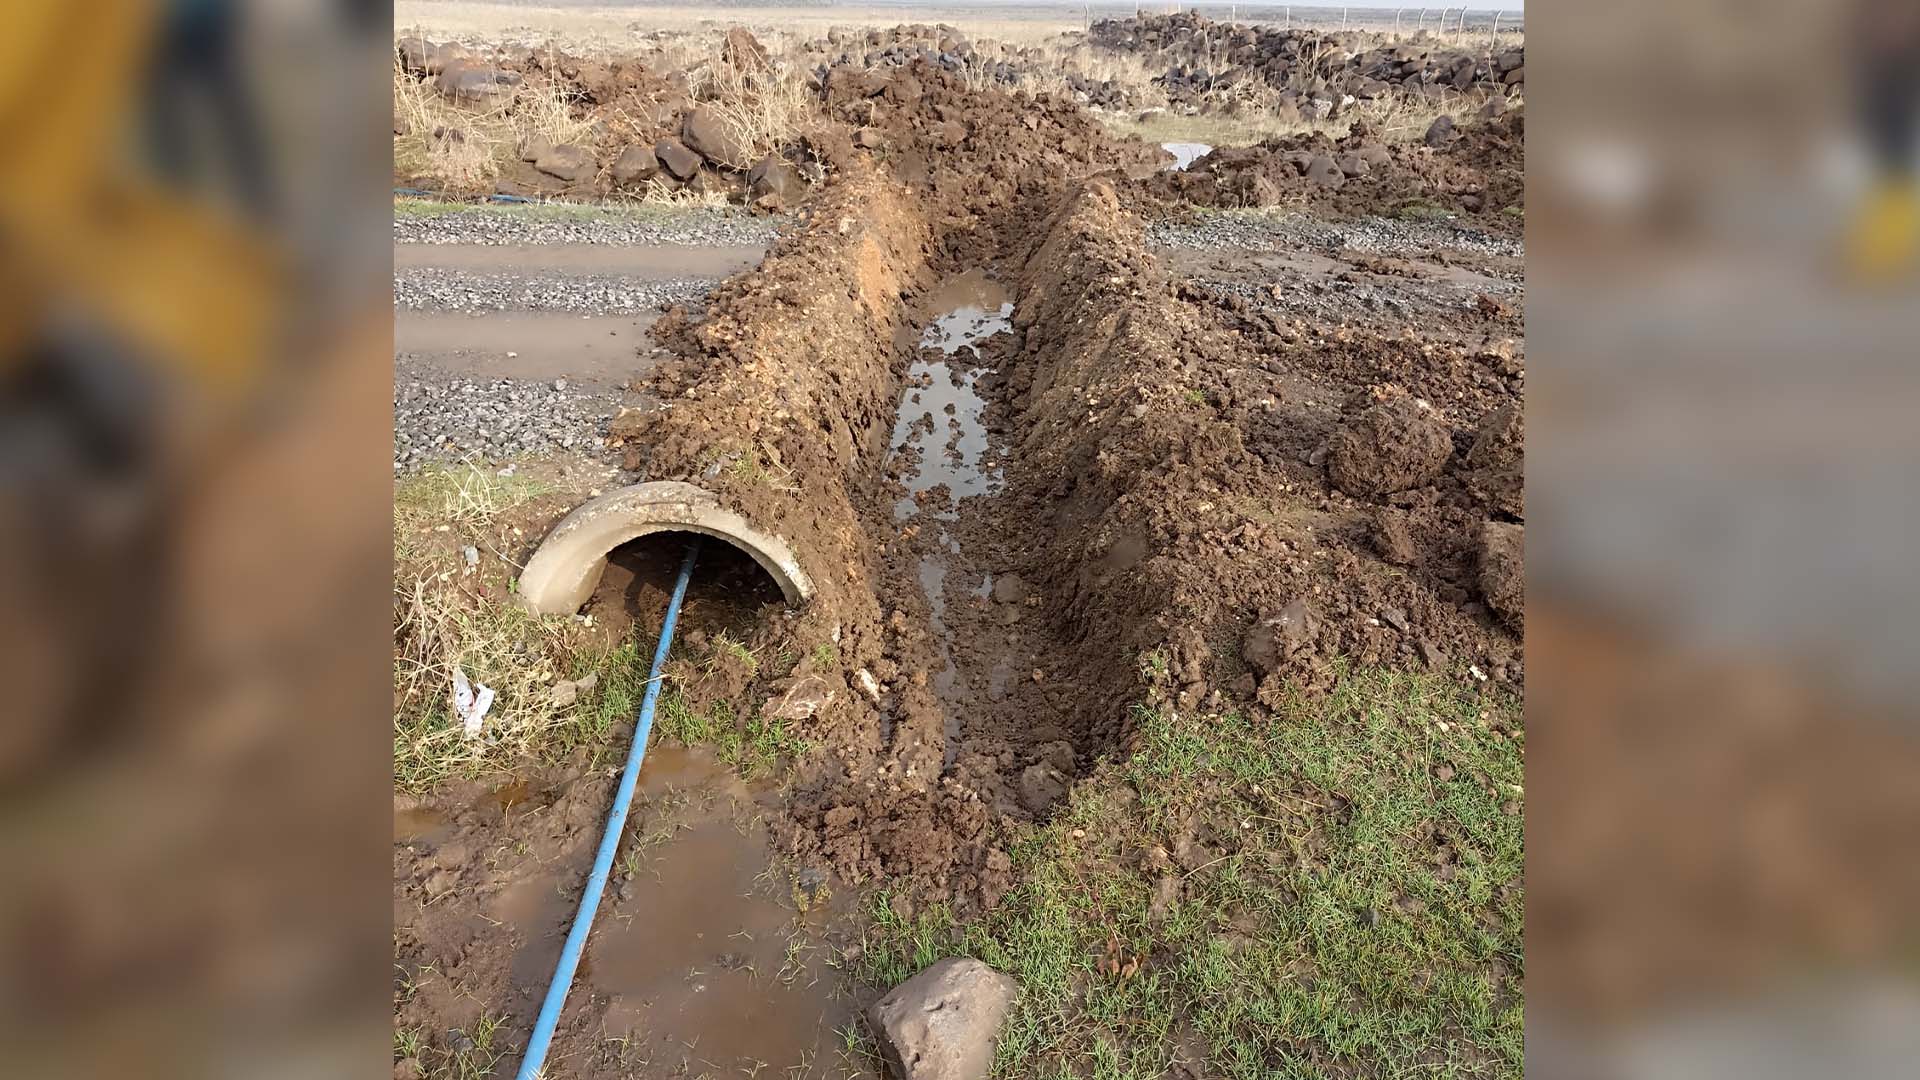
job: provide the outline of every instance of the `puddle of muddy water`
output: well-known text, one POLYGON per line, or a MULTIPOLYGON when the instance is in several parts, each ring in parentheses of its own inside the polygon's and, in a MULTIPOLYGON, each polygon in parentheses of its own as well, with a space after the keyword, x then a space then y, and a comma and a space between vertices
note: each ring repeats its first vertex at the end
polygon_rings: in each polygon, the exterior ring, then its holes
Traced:
MULTIPOLYGON (((980 375, 978 343, 1010 327, 1013 307, 1004 287, 975 270, 948 280, 929 298, 933 316, 921 339, 922 351, 911 364, 906 381, 907 390, 894 427, 892 445, 897 453, 919 452, 917 466, 905 479, 909 493, 895 505, 896 518, 903 521, 919 508, 914 497, 944 485, 951 500, 989 492, 1000 478, 1000 470, 987 460, 987 439, 982 417, 986 404, 975 388, 980 375)), ((946 521, 954 517, 949 509, 939 514, 946 521)))
POLYGON ((471 377, 495 377, 547 381, 557 378, 611 385, 624 383, 651 369, 654 343, 648 332, 656 318, 653 314, 583 316, 562 312, 491 312, 486 314, 402 311, 394 313, 396 354, 407 356, 436 371, 471 377))
POLYGON ((409 843, 418 841, 431 845, 436 844, 451 832, 451 824, 444 812, 423 806, 395 810, 394 837, 396 843, 409 843))
POLYGON ((902 522, 923 515, 935 547, 918 565, 918 579, 930 605, 932 630, 940 645, 942 664, 931 680, 936 696, 947 705, 945 765, 952 765, 959 746, 961 676, 953 660, 944 594, 950 559, 961 554, 960 544, 946 525, 957 520, 959 499, 993 493, 1003 477, 1000 467, 991 460, 983 415, 987 404, 975 388, 985 370, 980 364, 979 343, 1010 328, 1013 306, 1005 288, 977 268, 947 280, 929 298, 931 317, 921 339, 921 351, 910 367, 891 442, 896 453, 918 458, 903 478, 908 493, 895 504, 895 519, 902 522), (919 496, 943 488, 946 499, 923 508, 919 496))
POLYGON ((792 897, 781 895, 782 876, 768 872, 766 830, 746 817, 751 798, 736 778, 707 752, 657 745, 648 751, 631 836, 665 838, 645 845, 633 862, 638 871, 615 886, 588 954, 583 978, 611 1000, 605 1017, 606 1037, 639 1041, 654 1073, 785 1074, 825 1058, 835 1034, 854 1017, 851 1002, 833 996, 834 979, 824 950, 810 943, 829 914, 820 908, 800 915, 792 897))
POLYGON ((1196 161, 1213 150, 1212 145, 1196 142, 1167 142, 1161 144, 1162 148, 1174 156, 1175 160, 1165 171, 1184 171, 1196 161))

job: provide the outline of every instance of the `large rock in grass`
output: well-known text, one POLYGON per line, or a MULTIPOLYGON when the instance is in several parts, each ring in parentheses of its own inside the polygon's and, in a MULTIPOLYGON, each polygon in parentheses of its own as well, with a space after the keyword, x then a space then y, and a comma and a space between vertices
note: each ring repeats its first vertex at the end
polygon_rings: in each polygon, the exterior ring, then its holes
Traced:
POLYGON ((869 1008, 868 1017, 893 1074, 903 1080, 986 1080, 991 1070, 995 1041, 1018 992, 1018 983, 973 958, 948 958, 936 962, 889 992, 869 1008))
POLYGON ((688 111, 683 122, 682 139, 686 146, 717 165, 736 170, 746 168, 750 161, 750 149, 731 129, 717 112, 709 106, 701 105, 688 111))
POLYGON ((597 162, 592 152, 587 148, 572 144, 561 144, 550 147, 534 163, 535 168, 541 172, 570 183, 578 183, 592 178, 597 170, 597 162))
POLYGON ((673 177, 682 181, 689 180, 698 173, 702 163, 701 157, 677 139, 668 136, 657 142, 653 149, 660 166, 673 177))
POLYGON ((768 52, 752 33, 743 27, 733 27, 726 34, 722 46, 722 59, 741 72, 754 72, 767 70, 770 66, 768 52))
POLYGON ((790 208, 806 196, 807 186, 798 169, 790 163, 776 156, 769 155, 754 165, 747 173, 748 192, 752 198, 770 200, 769 207, 790 208))
POLYGON ((437 74, 436 87, 443 96, 461 103, 472 105, 490 104, 498 95, 509 93, 523 81, 521 75, 488 65, 463 60, 450 63, 437 74))
POLYGON ((1517 633, 1524 633, 1524 527, 1519 525, 1488 521, 1483 527, 1480 539, 1479 580, 1481 591, 1489 606, 1517 633))
POLYGON ((1398 396, 1365 409, 1332 436, 1327 447, 1328 476, 1339 489, 1357 497, 1376 497, 1424 486, 1442 474, 1453 448, 1450 430, 1425 405, 1410 398, 1398 396))

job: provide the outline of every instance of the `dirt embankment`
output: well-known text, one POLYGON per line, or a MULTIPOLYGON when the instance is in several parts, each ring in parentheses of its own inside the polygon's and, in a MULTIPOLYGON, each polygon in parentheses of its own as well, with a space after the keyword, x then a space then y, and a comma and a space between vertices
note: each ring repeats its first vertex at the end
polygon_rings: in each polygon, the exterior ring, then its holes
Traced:
POLYGON ((1010 883, 1005 824, 1040 816, 1072 777, 1125 746, 1128 706, 1145 694, 1183 708, 1267 708, 1291 687, 1329 687, 1341 662, 1447 669, 1479 684, 1522 681, 1520 642, 1499 617, 1517 609, 1519 436, 1510 416, 1524 372, 1509 347, 1433 348, 1381 338, 1319 337, 1176 286, 1154 260, 1113 179, 1095 179, 1000 203, 988 195, 947 202, 936 178, 917 191, 857 166, 801 232, 720 292, 706 321, 676 330, 682 361, 655 384, 674 406, 626 423, 625 436, 650 449, 648 476, 699 481, 789 536, 822 589, 802 618, 763 627, 761 641, 801 658, 793 669, 717 685, 709 674, 688 687, 784 711, 815 750, 799 762, 775 835, 785 854, 857 885, 884 882, 906 902, 952 900, 963 911, 993 904, 1010 883), (984 257, 1016 288, 1012 330, 987 342, 977 383, 1003 486, 955 506, 936 548, 928 521, 897 518, 902 490, 885 452, 914 345, 919 285, 984 257), (981 231, 995 213, 1020 229, 981 231))
POLYGON ((1158 80, 1174 103, 1196 103, 1247 84, 1265 84, 1308 115, 1328 116, 1349 96, 1364 101, 1396 92, 1437 99, 1449 93, 1484 91, 1503 96, 1524 89, 1524 45, 1497 48, 1448 48, 1420 38, 1393 41, 1374 33, 1222 24, 1193 11, 1169 15, 1100 20, 1092 25, 1088 39, 1102 49, 1141 56, 1170 67, 1158 80))
POLYGON ((1272 696, 1288 677, 1309 687, 1329 684, 1335 657, 1407 667, 1462 662, 1513 681, 1519 679, 1519 644, 1492 620, 1474 591, 1480 523, 1497 512, 1465 490, 1466 462, 1453 450, 1496 401, 1514 401, 1511 382, 1463 402, 1455 391, 1462 378, 1478 387, 1484 365, 1514 362, 1371 339, 1317 340, 1272 320, 1185 296, 1143 251, 1139 224, 1108 185, 1095 181, 1069 197, 1030 262, 1017 318, 1027 335, 1011 380, 1024 460, 1042 465, 1026 493, 1036 519, 1050 525, 1035 569, 1072 615, 1071 638, 1107 650, 1099 683, 1124 697, 1130 670, 1139 665, 1182 707, 1272 696), (1325 468, 1330 446, 1379 396, 1408 394, 1407 382, 1446 404, 1432 425, 1439 463, 1389 491, 1356 498, 1340 491, 1325 468), (1376 522, 1417 513, 1420 544, 1385 559, 1374 540, 1376 522))
POLYGON ((1518 233, 1524 228, 1524 113, 1517 111, 1455 130, 1449 121, 1438 126, 1423 145, 1388 145, 1362 123, 1338 141, 1319 133, 1271 140, 1254 147, 1227 147, 1212 151, 1183 171, 1158 173, 1145 180, 1145 189, 1160 199, 1216 207, 1301 207, 1339 215, 1456 213, 1489 232, 1518 233))

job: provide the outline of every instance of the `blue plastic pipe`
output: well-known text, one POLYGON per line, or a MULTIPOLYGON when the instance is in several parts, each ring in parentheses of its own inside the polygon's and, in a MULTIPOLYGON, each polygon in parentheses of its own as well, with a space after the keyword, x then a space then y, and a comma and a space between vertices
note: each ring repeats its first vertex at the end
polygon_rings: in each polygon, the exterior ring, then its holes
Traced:
POLYGON ((645 754, 661 682, 661 671, 667 658, 677 620, 699 549, 698 539, 689 545, 664 618, 630 750, 594 865, 585 885, 577 912, 527 1046, 517 1080, 537 1080, 578 965, 616 854, 645 754))

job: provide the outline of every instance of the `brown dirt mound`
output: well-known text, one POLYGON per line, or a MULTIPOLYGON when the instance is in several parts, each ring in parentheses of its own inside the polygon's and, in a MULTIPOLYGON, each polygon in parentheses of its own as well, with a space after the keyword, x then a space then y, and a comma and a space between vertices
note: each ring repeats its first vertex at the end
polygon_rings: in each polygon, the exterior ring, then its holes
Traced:
POLYGON ((1394 397, 1366 408, 1336 432, 1327 445, 1328 476, 1343 492, 1360 497, 1382 496, 1428 484, 1442 473, 1454 447, 1447 427, 1433 416, 1431 407, 1410 397, 1394 397))
POLYGON ((1269 140, 1255 147, 1216 149, 1182 171, 1156 173, 1143 181, 1143 189, 1154 198, 1218 207, 1300 206, 1338 215, 1415 215, 1442 212, 1462 214, 1489 231, 1519 232, 1524 224, 1524 113, 1517 110, 1496 119, 1460 129, 1444 147, 1385 145, 1362 123, 1338 141, 1320 133, 1269 140))
MULTIPOLYGON (((1013 433, 1037 479, 1029 491, 1037 552, 1027 577, 1071 598, 1064 637, 1087 657, 1086 682, 1122 699, 1141 654, 1165 650, 1166 668, 1152 678, 1178 706, 1278 690, 1284 678, 1326 686, 1336 656, 1371 663, 1441 664, 1450 659, 1519 680, 1518 644, 1472 606, 1480 511, 1457 480, 1448 475, 1406 505, 1424 542, 1411 579, 1378 557, 1367 515, 1329 486, 1312 452, 1338 417, 1340 405, 1380 380, 1378 367, 1355 371, 1349 382, 1317 362, 1316 348, 1223 308, 1186 302, 1142 249, 1139 226, 1106 183, 1094 180, 1067 199, 1030 260, 1016 322, 1025 328, 1024 347, 1009 380, 1023 422, 1013 433), (1271 637, 1248 630, 1285 625, 1279 648, 1271 637)), ((1445 374, 1454 358, 1443 353, 1414 362, 1445 374)))
MULTIPOLYGON (((847 64, 830 70, 825 83, 828 113, 859 134, 853 143, 888 163, 900 180, 937 200, 932 210, 952 243, 985 228, 1005 229, 1009 224, 995 213, 1017 203, 1033 213, 1066 181, 1123 166, 1152 164, 1161 156, 1157 148, 1111 136, 1084 111, 1068 100, 1050 95, 970 89, 964 78, 937 64, 922 60, 881 71, 847 64)), ((835 168, 844 162, 832 157, 827 163, 835 168)))

